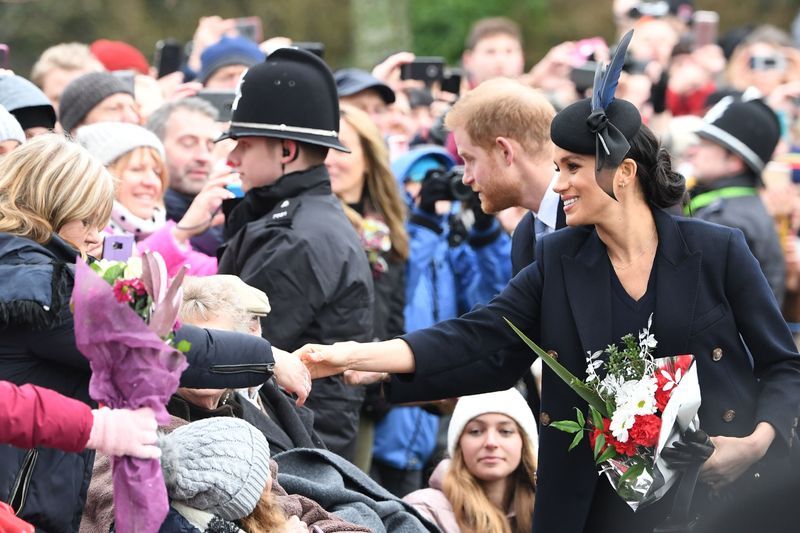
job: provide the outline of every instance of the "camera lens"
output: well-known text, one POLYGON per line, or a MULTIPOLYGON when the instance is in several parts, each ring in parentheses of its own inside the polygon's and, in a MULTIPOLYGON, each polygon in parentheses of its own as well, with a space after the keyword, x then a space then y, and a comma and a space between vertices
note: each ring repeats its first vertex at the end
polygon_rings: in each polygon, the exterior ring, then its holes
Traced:
POLYGON ((454 200, 463 201, 470 199, 473 195, 472 188, 462 182, 463 174, 463 167, 457 166, 452 168, 449 173, 450 181, 450 188, 452 196, 454 200))

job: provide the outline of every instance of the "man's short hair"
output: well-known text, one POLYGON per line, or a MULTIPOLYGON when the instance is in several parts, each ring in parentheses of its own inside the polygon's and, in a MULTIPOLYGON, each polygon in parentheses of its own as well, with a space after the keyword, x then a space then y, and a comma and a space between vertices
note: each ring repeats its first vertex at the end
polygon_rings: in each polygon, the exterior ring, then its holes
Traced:
POLYGON ((329 151, 329 147, 300 142, 298 142, 300 153, 304 155, 305 159, 309 164, 314 165, 323 164, 329 151))
POLYGON ((497 35, 506 35, 513 38, 522 44, 522 34, 519 26, 513 21, 505 17, 494 17, 481 19, 475 22, 471 28, 465 42, 465 50, 473 50, 482 39, 497 35))
POLYGON ((166 125, 173 113, 182 110, 189 112, 201 114, 215 121, 218 119, 218 112, 216 108, 207 101, 196 97, 189 97, 165 103, 150 114, 145 127, 155 134, 158 138, 163 141, 166 134, 166 125))
POLYGON ((54 69, 61 69, 69 71, 83 70, 90 71, 104 71, 105 67, 91 52, 89 46, 81 43, 75 42, 71 43, 63 43, 49 47, 42 54, 33 66, 30 80, 41 89, 46 74, 54 69))
POLYGON ((541 92, 509 78, 495 78, 484 82, 461 98, 446 115, 445 124, 448 129, 464 128, 473 143, 487 150, 494 146, 496 137, 504 137, 518 141, 527 153, 533 155, 550 141, 550 125, 555 114, 555 109, 541 92))

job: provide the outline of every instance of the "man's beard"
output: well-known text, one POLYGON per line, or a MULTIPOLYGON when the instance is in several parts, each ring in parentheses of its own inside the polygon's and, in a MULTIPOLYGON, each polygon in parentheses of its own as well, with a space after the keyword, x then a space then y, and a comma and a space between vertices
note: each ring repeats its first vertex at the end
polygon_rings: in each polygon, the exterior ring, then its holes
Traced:
POLYGON ((489 214, 494 214, 507 208, 519 205, 518 195, 518 191, 512 182, 503 176, 502 171, 497 165, 490 169, 492 177, 487 184, 481 188, 481 207, 483 211, 489 214))

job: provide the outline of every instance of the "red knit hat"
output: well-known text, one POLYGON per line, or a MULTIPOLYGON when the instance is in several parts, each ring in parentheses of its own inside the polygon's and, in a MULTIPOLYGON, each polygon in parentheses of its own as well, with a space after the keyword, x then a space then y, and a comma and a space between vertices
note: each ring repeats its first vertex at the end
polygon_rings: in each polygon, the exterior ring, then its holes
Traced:
POLYGON ((148 74, 149 68, 148 62, 144 55, 137 49, 129 44, 121 41, 113 41, 105 39, 100 39, 91 44, 90 49, 91 53, 103 64, 108 71, 127 70, 135 70, 142 74, 148 74))

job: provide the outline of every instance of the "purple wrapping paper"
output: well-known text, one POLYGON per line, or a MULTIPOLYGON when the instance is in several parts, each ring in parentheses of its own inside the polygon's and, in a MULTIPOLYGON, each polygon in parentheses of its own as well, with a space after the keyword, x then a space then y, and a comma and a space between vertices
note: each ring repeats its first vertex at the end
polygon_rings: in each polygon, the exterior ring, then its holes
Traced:
MULTIPOLYGON (((74 312, 75 335, 77 347, 90 362, 92 373, 89 388, 91 398, 112 408, 128 408, 151 407, 161 425, 168 423, 170 418, 164 406, 178 387, 180 375, 188 365, 184 356, 156 335, 141 318, 125 303, 118 302, 110 285, 100 277, 83 261, 79 260, 76 266, 75 284, 72 297, 74 312)), ((168 512, 168 500, 159 459, 145 460, 128 457, 115 457, 113 461, 113 477, 116 529, 120 533, 142 533, 157 532, 168 512)))

